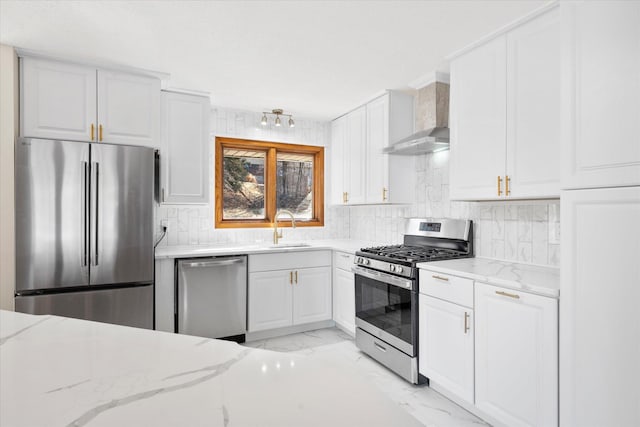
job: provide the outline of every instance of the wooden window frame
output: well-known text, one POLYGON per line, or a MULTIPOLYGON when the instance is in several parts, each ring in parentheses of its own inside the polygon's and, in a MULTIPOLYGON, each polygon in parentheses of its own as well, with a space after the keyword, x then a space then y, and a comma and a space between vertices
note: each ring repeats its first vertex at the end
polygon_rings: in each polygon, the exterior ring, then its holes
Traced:
MULTIPOLYGON (((312 154, 314 158, 313 183, 313 210, 314 218, 307 220, 295 220, 296 227, 324 226, 324 147, 281 143, 222 137, 215 137, 215 228, 267 228, 272 226, 276 211, 277 175, 277 160, 276 156, 278 151, 299 154, 312 154), (266 151, 265 170, 265 219, 223 219, 223 177, 224 169, 223 164, 225 148, 231 148, 262 151, 266 151)), ((291 220, 281 216, 278 220, 278 226, 291 227, 291 220)))

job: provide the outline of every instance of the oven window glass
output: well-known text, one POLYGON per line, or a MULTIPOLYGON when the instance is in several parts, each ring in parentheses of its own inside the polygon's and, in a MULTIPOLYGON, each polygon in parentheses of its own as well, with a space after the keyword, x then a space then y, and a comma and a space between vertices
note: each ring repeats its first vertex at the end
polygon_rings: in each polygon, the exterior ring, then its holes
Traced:
POLYGON ((412 330, 412 291, 388 284, 356 274, 355 278, 356 286, 356 316, 361 319, 401 339, 409 344, 413 345, 412 330))

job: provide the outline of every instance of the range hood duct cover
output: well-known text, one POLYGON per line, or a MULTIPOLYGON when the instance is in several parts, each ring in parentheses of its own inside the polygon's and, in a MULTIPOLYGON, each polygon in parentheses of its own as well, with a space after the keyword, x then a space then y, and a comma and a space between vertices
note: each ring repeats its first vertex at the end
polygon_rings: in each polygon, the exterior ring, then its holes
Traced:
POLYGON ((402 155, 411 156, 449 149, 449 127, 435 127, 429 129, 423 130, 415 133, 403 139, 384 149, 382 153, 393 155, 402 155))

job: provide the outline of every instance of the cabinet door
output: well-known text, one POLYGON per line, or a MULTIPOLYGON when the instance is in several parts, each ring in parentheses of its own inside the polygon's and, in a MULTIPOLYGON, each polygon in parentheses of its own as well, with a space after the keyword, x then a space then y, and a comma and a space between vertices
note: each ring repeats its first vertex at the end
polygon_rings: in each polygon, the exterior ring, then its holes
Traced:
POLYGON ((473 310, 435 298, 420 294, 419 299, 419 372, 426 377, 470 403, 474 404, 474 347, 473 310))
POLYGON ((162 146, 161 150, 162 168, 162 199, 163 203, 194 204, 207 204, 209 197, 209 126, 210 104, 208 97, 197 96, 170 92, 162 92, 162 146))
POLYGON ((640 1, 609 1, 605 2, 561 2, 562 24, 565 29, 563 60, 563 103, 562 188, 569 189, 636 185, 640 183, 640 1))
POLYGON ((294 285, 291 279, 290 271, 268 271, 268 272, 249 273, 248 306, 248 331, 253 332, 262 330, 273 329, 292 325, 292 288, 294 285))
POLYGON ((366 105, 366 165, 365 169, 367 174, 365 189, 366 189, 365 200, 368 203, 382 203, 388 201, 388 168, 389 164, 388 155, 382 153, 383 149, 389 145, 389 95, 387 94, 371 102, 366 105))
POLYGON ((21 136, 67 140, 90 141, 97 136, 96 123, 96 69, 94 68, 26 57, 21 59, 21 136))
POLYGON ((450 129, 451 134, 450 155, 450 171, 451 199, 498 199, 497 177, 504 175, 505 168, 506 114, 506 43, 505 36, 501 36, 455 59, 451 64, 450 129))
POLYGON ((344 176, 346 181, 347 203, 352 204, 365 203, 365 189, 366 135, 366 107, 363 106, 350 113, 346 116, 347 129, 345 143, 345 149, 344 153, 346 157, 344 162, 345 168, 344 176))
POLYGON ((568 191, 563 192, 561 202, 562 237, 560 311, 561 358, 560 367, 560 425, 565 426, 640 426, 640 388, 640 324, 638 313, 640 292, 640 187, 623 188, 568 191))
POLYGON ((557 154, 560 146, 560 91, 560 64, 561 60, 559 10, 555 8, 549 12, 516 28, 507 34, 507 175, 510 181, 510 197, 529 198, 560 197, 560 158, 557 154))
POLYGON ((331 267, 316 267, 318 268, 297 269, 294 273, 293 298, 293 325, 332 319, 331 291, 331 267))
POLYGON ((345 162, 345 149, 346 127, 346 117, 344 116, 333 121, 331 125, 331 144, 330 151, 331 155, 330 172, 331 204, 345 204, 344 194, 346 191, 346 186, 344 174, 345 162))
POLYGON ((99 141, 111 143, 146 146, 155 148, 160 146, 160 80, 155 78, 134 75, 112 71, 98 70, 98 111, 99 141))
POLYGON ((558 323, 557 300, 479 283, 475 283, 475 352, 475 370, 476 376, 475 403, 477 407, 505 425, 514 426, 540 426, 549 427, 558 425, 558 323))
POLYGON ((333 317, 334 321, 355 336, 355 285, 354 274, 346 270, 338 268, 334 268, 333 285, 333 317))

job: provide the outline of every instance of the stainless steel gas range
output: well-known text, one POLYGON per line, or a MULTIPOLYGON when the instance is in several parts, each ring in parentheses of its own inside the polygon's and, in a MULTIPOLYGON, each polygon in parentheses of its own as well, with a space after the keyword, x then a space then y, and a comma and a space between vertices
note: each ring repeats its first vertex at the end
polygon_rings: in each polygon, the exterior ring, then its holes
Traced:
POLYGON ((418 366, 418 269, 417 263, 469 257, 473 257, 473 223, 469 220, 437 219, 419 219, 415 218, 408 221, 403 245, 398 245, 364 248, 357 252, 352 270, 355 274, 356 320, 356 344, 363 351, 407 380, 415 384, 419 383, 418 366))

